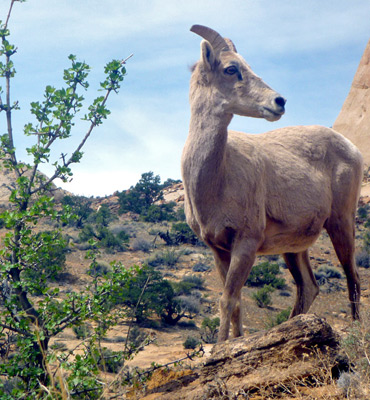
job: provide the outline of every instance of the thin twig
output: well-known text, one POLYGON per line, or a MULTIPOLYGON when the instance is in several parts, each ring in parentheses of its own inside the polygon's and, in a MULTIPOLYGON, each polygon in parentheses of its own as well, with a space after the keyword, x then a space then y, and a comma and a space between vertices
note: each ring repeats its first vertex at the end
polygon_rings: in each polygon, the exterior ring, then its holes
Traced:
POLYGON ((4 29, 7 29, 7 27, 10 17, 14 3, 18 0, 12 0, 10 6, 6 20, 4 27, 4 29))
POLYGON ((125 355, 127 351, 129 337, 131 329, 133 324, 133 320, 139 305, 140 305, 141 300, 143 295, 150 280, 150 276, 148 276, 141 292, 138 300, 133 311, 128 330, 126 337, 124 351, 125 355))
POLYGON ((122 65, 126 63, 126 61, 132 57, 133 57, 134 54, 133 53, 127 57, 123 60, 121 62, 122 65))

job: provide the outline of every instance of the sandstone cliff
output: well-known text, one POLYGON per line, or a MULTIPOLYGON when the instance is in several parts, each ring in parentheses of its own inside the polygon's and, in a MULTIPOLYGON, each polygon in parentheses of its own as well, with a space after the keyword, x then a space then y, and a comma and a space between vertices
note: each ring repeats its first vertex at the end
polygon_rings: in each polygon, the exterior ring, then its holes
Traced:
POLYGON ((351 89, 335 122, 333 128, 344 135, 354 143, 359 148, 363 155, 366 167, 370 167, 370 40, 369 40, 352 83, 351 89))

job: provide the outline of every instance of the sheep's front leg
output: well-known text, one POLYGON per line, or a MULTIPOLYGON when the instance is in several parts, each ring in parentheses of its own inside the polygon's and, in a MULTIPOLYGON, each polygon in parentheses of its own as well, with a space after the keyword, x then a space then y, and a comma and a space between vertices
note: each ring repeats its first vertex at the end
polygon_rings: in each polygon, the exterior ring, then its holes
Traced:
POLYGON ((247 241, 249 242, 242 242, 234 246, 231 255, 230 267, 227 272, 223 293, 220 300, 220 328, 218 338, 218 343, 227 340, 229 336, 230 324, 233 315, 234 319, 238 315, 238 328, 233 323, 234 327, 233 332, 234 336, 241 334, 241 323, 240 312, 241 290, 247 279, 254 262, 257 246, 255 242, 247 241))

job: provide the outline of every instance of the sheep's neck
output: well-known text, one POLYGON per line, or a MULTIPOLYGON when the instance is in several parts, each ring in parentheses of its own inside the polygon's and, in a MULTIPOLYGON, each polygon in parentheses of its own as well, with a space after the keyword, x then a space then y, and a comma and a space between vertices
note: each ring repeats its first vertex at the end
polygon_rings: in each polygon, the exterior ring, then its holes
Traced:
POLYGON ((225 114, 220 107, 215 107, 208 96, 199 97, 206 100, 199 101, 192 105, 189 135, 186 145, 183 162, 183 176, 185 185, 194 202, 199 203, 204 203, 207 198, 220 195, 220 190, 222 190, 224 178, 224 163, 225 151, 227 140, 227 128, 232 118, 231 114, 225 114))

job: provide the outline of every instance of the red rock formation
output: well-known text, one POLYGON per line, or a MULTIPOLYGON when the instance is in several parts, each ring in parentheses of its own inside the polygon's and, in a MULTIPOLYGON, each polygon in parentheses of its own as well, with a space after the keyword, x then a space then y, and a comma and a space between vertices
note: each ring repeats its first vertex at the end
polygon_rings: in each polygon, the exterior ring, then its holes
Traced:
POLYGON ((352 83, 351 89, 335 122, 333 128, 344 135, 354 143, 359 148, 363 155, 366 166, 370 168, 370 40, 369 40, 352 83))

